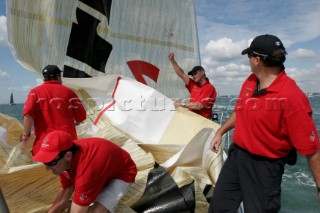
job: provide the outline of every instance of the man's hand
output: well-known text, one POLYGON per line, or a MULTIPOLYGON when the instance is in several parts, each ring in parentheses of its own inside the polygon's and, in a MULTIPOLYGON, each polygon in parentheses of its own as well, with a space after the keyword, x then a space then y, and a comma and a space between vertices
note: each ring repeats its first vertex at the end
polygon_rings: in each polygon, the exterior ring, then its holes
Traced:
POLYGON ((173 103, 176 109, 179 107, 185 107, 185 104, 179 101, 176 101, 173 103))
POLYGON ((175 61, 174 57, 174 53, 173 52, 169 52, 168 57, 170 61, 175 61))
POLYGON ((30 151, 32 148, 34 140, 35 142, 35 137, 34 133, 28 134, 22 133, 20 136, 20 142, 17 146, 23 151, 25 152, 26 151, 30 151))
POLYGON ((219 151, 220 145, 222 141, 222 135, 216 133, 210 144, 210 148, 213 152, 217 153, 219 151))
POLYGON ((21 143, 19 145, 20 148, 24 148, 26 146, 27 142, 30 137, 31 134, 26 134, 23 132, 20 136, 20 141, 21 143))

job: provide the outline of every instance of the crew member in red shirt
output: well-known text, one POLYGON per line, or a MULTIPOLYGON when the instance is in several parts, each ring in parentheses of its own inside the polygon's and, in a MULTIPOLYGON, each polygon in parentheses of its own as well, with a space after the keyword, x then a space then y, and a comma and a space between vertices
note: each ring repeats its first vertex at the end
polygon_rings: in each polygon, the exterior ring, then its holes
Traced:
POLYGON ((21 136, 21 147, 27 146, 26 145, 32 129, 32 124, 34 127, 35 141, 33 145, 32 153, 34 156, 40 147, 40 144, 46 134, 54 130, 63 130, 71 134, 73 139, 77 139, 77 135, 75 125, 82 122, 86 119, 86 112, 78 96, 70 89, 62 84, 61 75, 61 71, 56 65, 48 65, 43 70, 44 83, 43 84, 32 89, 29 94, 23 109, 23 116, 24 130, 21 136))
POLYGON ((89 138, 77 140, 72 140, 71 135, 61 130, 56 130, 51 132, 44 138, 39 151, 33 158, 33 160, 44 163, 49 170, 54 174, 60 176, 61 188, 56 199, 48 213, 61 212, 68 206, 68 202, 72 195, 71 213, 80 212, 88 212, 90 207, 92 213, 114 212, 119 201, 127 192, 130 184, 134 183, 137 172, 136 166, 129 153, 110 141, 100 138, 89 138))
POLYGON ((234 127, 233 143, 229 148, 229 154, 216 183, 213 197, 210 204, 209 212, 236 212, 243 200, 244 212, 279 212, 281 207, 280 197, 282 176, 284 172, 285 164, 294 164, 298 153, 306 156, 310 169, 314 176, 317 188, 318 199, 320 202, 320 143, 318 133, 312 117, 312 109, 306 96, 292 79, 286 75, 285 68, 283 64, 286 58, 286 50, 279 38, 273 35, 263 35, 255 37, 249 48, 243 50, 242 55, 247 55, 251 67, 252 73, 246 80, 242 86, 239 97, 233 112, 222 127, 218 129, 211 143, 211 149, 217 153, 222 140, 222 135, 234 127))
POLYGON ((190 94, 190 101, 186 103, 178 101, 175 101, 175 107, 185 107, 198 114, 202 116, 207 118, 212 119, 213 113, 212 109, 217 95, 216 91, 213 85, 209 81, 209 80, 206 76, 204 68, 201 66, 195 66, 192 70, 185 74, 183 70, 174 59, 174 52, 169 52, 168 57, 177 75, 182 79, 186 86, 190 94), (188 77, 189 74, 192 78, 188 77))

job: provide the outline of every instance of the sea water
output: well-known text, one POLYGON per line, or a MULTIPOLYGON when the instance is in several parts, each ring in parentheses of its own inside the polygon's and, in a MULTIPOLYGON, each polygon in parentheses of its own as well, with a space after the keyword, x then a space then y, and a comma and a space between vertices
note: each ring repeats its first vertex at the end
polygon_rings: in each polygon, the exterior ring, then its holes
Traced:
MULTIPOLYGON (((285 172, 283 176, 282 187, 281 199, 282 207, 280 213, 320 213, 320 203, 317 202, 317 194, 313 177, 310 171, 305 156, 299 156, 296 165, 292 166, 286 166, 285 172)), ((215 104, 215 111, 217 111, 220 119, 216 122, 223 123, 228 116, 232 111, 236 99, 232 97, 218 97, 215 104)), ((22 122, 22 112, 23 104, 11 105, 0 105, 0 112, 11 116, 17 118, 22 122)), ((309 98, 313 111, 313 118, 316 124, 319 135, 320 133, 320 96, 312 97, 309 98)))

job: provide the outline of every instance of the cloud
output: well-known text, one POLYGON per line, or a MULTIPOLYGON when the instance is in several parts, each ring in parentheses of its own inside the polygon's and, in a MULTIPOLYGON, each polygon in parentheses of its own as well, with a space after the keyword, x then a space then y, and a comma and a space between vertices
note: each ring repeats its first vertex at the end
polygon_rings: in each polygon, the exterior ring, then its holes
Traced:
POLYGON ((29 91, 33 88, 31 86, 27 85, 26 86, 22 86, 21 90, 22 88, 22 91, 29 91))
POLYGON ((290 57, 295 58, 313 58, 317 56, 317 53, 316 52, 312 50, 305 49, 299 48, 301 49, 298 49, 289 53, 290 57))
POLYGON ((286 69, 286 71, 287 75, 294 79, 296 82, 305 93, 309 92, 313 92, 320 91, 320 84, 319 86, 320 77, 319 70, 320 72, 320 67, 315 66, 313 69, 299 69, 295 67, 289 68, 286 69))
POLYGON ((229 38, 222 38, 215 41, 214 40, 210 40, 208 44, 205 47, 205 53, 209 55, 212 60, 227 61, 237 58, 238 58, 242 55, 239 54, 243 51, 242 50, 248 47, 248 42, 244 40, 237 42, 233 42, 233 40, 229 38))
POLYGON ((237 41, 253 38, 258 35, 269 33, 276 35, 282 40, 287 48, 298 42, 305 42, 320 37, 319 18, 320 2, 317 0, 311 0, 305 1, 291 0, 289 5, 287 1, 277 1, 277 3, 270 1, 257 2, 252 0, 235 0, 223 1, 201 0, 196 0, 197 12, 197 21, 199 32, 200 46, 202 49, 209 40, 216 40, 220 38, 227 37, 237 41))
POLYGON ((36 85, 38 86, 42 84, 44 82, 43 79, 37 78, 36 81, 36 85))
POLYGON ((28 85, 23 85, 25 86, 17 87, 8 87, 8 90, 11 91, 27 92, 29 92, 30 91, 32 87, 28 85))
POLYGON ((241 86, 245 80, 251 73, 251 71, 250 66, 241 64, 229 63, 229 64, 217 66, 212 66, 205 64, 206 70, 206 74, 215 87, 218 92, 219 90, 219 95, 236 95, 239 93, 241 86))
POLYGON ((7 19, 6 17, 1 15, 0 18, 0 45, 7 45, 7 39, 8 41, 7 32, 7 24, 6 26, 7 19))
POLYGON ((2 71, 1 71, 0 72, 0 78, 6 78, 11 76, 6 72, 2 71))
POLYGON ((18 87, 8 87, 8 90, 11 91, 20 91, 20 88, 18 87))

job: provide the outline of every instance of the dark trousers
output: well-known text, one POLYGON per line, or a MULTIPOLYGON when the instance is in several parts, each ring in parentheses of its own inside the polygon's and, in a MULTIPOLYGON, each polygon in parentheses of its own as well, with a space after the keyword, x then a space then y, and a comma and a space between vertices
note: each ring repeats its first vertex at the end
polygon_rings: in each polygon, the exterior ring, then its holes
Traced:
POLYGON ((276 160, 262 157, 256 155, 252 155, 234 144, 232 144, 229 149, 229 155, 223 166, 215 187, 213 196, 209 208, 209 213, 230 213, 237 212, 241 202, 243 201, 244 209, 244 213, 274 213, 279 212, 281 206, 280 203, 281 183, 285 162, 281 159, 276 160))

